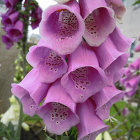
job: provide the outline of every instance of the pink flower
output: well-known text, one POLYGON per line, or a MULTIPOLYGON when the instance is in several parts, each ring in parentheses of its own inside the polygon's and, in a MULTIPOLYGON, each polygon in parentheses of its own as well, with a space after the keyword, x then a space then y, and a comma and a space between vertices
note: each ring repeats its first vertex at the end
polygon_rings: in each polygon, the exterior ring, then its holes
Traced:
POLYGON ((49 83, 53 82, 57 79, 61 77, 65 72, 66 74, 67 68, 67 64, 65 60, 65 56, 62 56, 58 54, 54 51, 49 48, 49 44, 48 44, 42 40, 39 41, 38 45, 31 47, 28 54, 27 55, 27 60, 31 65, 39 70, 39 78, 41 82, 49 83))
POLYGON ((114 13, 111 9, 107 7, 105 0, 79 0, 79 2, 81 10, 82 17, 84 18, 85 24, 86 29, 85 30, 84 36, 83 36, 90 46, 96 46, 96 47, 102 44, 106 39, 110 33, 112 33, 115 28, 115 24, 114 13))
POLYGON ((7 8, 12 8, 17 4, 18 0, 3 0, 7 8))
POLYGON ((64 90, 60 83, 60 81, 59 80, 52 84, 52 85, 49 90, 43 105, 38 112, 38 114, 42 119, 43 117, 43 122, 44 122, 46 127, 48 131, 55 134, 60 135, 67 131, 72 127, 79 123, 79 118, 76 114, 76 105, 73 101, 64 90))
POLYGON ((125 85, 125 88, 131 90, 139 88, 138 87, 139 82, 140 84, 140 75, 138 76, 133 76, 130 80, 126 81, 124 85, 125 85))
POLYGON ((34 69, 30 71, 22 81, 18 84, 12 84, 12 88, 11 90, 13 94, 19 98, 23 106, 23 109, 24 113, 29 114, 27 115, 33 116, 35 114, 39 107, 39 105, 44 98, 47 94, 47 92, 49 85, 47 84, 40 83, 38 79, 39 72, 35 69, 34 69))
POLYGON ((8 35, 11 36, 11 40, 14 42, 18 42, 22 37, 23 39, 23 22, 19 20, 18 20, 13 27, 11 27, 6 30, 8 35))
POLYGON ((139 58, 131 64, 130 63, 129 68, 131 71, 135 71, 140 69, 140 58, 139 58))
POLYGON ((137 89, 136 87, 135 89, 133 89, 125 93, 129 96, 132 96, 136 93, 137 89))
POLYGON ((9 36, 5 35, 3 35, 2 38, 3 43, 6 45, 6 49, 10 49, 13 45, 13 41, 11 40, 9 36))
MULTIPOLYGON (((131 71, 127 71, 123 68, 127 62, 129 56, 126 52, 133 40, 124 36, 115 25, 114 10, 117 17, 121 17, 123 13, 118 11, 122 5, 119 1, 113 4, 112 9, 108 7, 109 5, 107 0, 79 0, 79 4, 76 0, 71 0, 67 2, 62 0, 65 5, 59 4, 52 6, 44 11, 40 25, 40 29, 41 39, 37 45, 30 48, 26 58, 28 62, 34 69, 18 84, 12 84, 12 93, 20 99, 23 105, 23 109, 26 114, 31 115, 38 114, 42 119, 48 131, 55 134, 60 135, 67 131, 69 131, 71 127, 76 126, 78 131, 78 140, 94 140, 99 133, 106 131, 109 128, 104 124, 103 120, 109 118, 110 107, 124 96, 124 91, 121 91, 115 88, 115 84, 125 72, 131 80, 131 71), (43 104, 39 106, 41 101, 43 104)), ((123 84, 127 83, 125 77, 122 81, 123 84)), ((135 63, 136 69, 139 68, 138 63, 135 63)), ((36 11, 39 15, 42 13, 36 11)), ((130 83, 134 85, 135 81, 130 83)))
POLYGON ((113 86, 108 86, 104 88, 104 89, 92 96, 92 98, 94 101, 96 105, 96 114, 103 120, 108 119, 109 117, 110 111, 110 107, 115 103, 121 99, 124 95, 124 92, 117 89, 113 86))
POLYGON ((129 38, 123 35, 117 26, 114 31, 111 33, 109 37, 110 37, 112 41, 115 45, 116 49, 121 52, 124 52, 128 50, 131 45, 134 41, 136 39, 130 38, 129 38))
POLYGON ((125 93, 130 96, 132 96, 137 92, 138 86, 140 82, 140 76, 138 71, 140 70, 140 58, 138 58, 138 59, 129 65, 127 69, 126 69, 124 73, 124 77, 123 78, 122 77, 120 81, 121 85, 125 87, 125 93))
POLYGON ((42 37, 43 40, 50 44, 49 47, 57 52, 62 55, 69 54, 73 52, 78 46, 82 40, 82 35, 84 34, 84 30, 85 28, 83 20, 79 13, 79 7, 77 10, 77 2, 73 2, 75 3, 70 4, 70 6, 64 5, 60 5, 60 4, 52 6, 47 9, 43 12, 42 20, 40 26, 40 33, 42 37))
POLYGON ((9 27, 13 26, 16 21, 17 21, 19 14, 18 12, 13 12, 13 13, 9 15, 7 14, 2 15, 2 23, 6 28, 9 27))
POLYGON ((96 115, 95 110, 95 105, 91 100, 87 100, 87 101, 81 104, 78 104, 77 107, 77 113, 80 119, 80 123, 77 125, 78 133, 78 140, 94 140, 98 134, 103 132, 107 130, 108 129, 108 125, 107 127, 102 120, 96 115))
POLYGON ((42 9, 38 6, 39 7, 35 7, 35 11, 34 9, 31 14, 32 20, 31 25, 32 29, 34 29, 38 27, 41 21, 42 17, 42 9))
POLYGON ((108 6, 114 10, 115 14, 115 16, 119 19, 121 19, 124 14, 125 14, 126 8, 125 8, 123 3, 122 0, 105 0, 108 6))
POLYGON ((104 70, 108 78, 110 84, 114 83, 115 77, 117 72, 123 68, 127 62, 129 55, 125 52, 124 51, 129 47, 132 42, 133 41, 125 37, 119 32, 118 33, 118 29, 116 29, 104 42, 100 47, 94 48, 95 52, 99 62, 100 67, 104 70), (122 50, 120 47, 120 45, 123 48, 122 50), (119 40, 116 38, 120 38, 119 40), (104 51, 104 56, 103 54, 104 51))
POLYGON ((93 50, 84 42, 82 42, 74 53, 69 56, 68 61, 68 66, 69 68, 67 73, 62 77, 61 82, 63 86, 75 102, 83 102, 87 100, 88 98, 94 94, 99 91, 106 86, 107 82, 106 77, 104 72, 99 66, 97 58, 93 50))
POLYGON ((140 45, 138 45, 135 49, 136 52, 140 52, 140 45))

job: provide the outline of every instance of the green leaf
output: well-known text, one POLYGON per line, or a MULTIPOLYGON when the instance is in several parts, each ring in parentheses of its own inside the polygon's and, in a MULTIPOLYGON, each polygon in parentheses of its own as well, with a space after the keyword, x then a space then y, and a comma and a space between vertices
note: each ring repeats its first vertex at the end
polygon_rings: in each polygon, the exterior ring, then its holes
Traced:
POLYGON ((69 136, 61 136, 61 140, 71 140, 69 136))
POLYGON ((25 114, 24 118, 23 116, 23 121, 25 122, 28 121, 32 121, 30 122, 35 121, 41 121, 42 120, 39 116, 35 115, 32 117, 29 116, 25 114))
POLYGON ((10 134, 13 138, 15 133, 15 132, 13 124, 10 122, 9 121, 8 128, 10 130, 10 134))
MULTIPOLYGON (((13 136, 13 127, 11 124, 7 126, 5 125, 1 122, 0 123, 0 136, 3 137, 7 138, 8 140, 12 140, 13 136), (12 127, 12 130, 9 129, 11 129, 12 127)), ((14 133, 15 133, 15 132, 14 131, 14 133)))
POLYGON ((139 0, 134 3, 132 4, 135 5, 140 4, 140 0, 139 0))
POLYGON ((68 136, 70 137, 70 140, 77 140, 78 135, 77 130, 77 129, 78 128, 74 127, 68 132, 68 136))
POLYGON ((46 135, 47 140, 55 140, 53 139, 46 135))

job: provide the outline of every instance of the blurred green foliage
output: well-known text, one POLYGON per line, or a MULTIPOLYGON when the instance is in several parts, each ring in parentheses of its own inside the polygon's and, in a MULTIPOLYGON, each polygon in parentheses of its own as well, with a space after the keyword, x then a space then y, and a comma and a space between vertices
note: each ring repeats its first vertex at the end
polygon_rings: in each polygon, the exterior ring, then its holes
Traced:
POLYGON ((132 4, 135 5, 140 4, 140 0, 138 0, 134 3, 132 4))

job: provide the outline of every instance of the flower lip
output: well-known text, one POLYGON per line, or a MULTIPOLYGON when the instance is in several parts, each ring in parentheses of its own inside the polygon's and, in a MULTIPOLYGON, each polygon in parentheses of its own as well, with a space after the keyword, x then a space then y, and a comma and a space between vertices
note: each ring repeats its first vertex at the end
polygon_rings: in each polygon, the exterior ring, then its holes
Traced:
POLYGON ((65 9, 62 9, 58 10, 51 14, 48 19, 47 22, 46 26, 49 27, 50 32, 53 32, 57 34, 59 39, 60 36, 61 40, 65 39, 65 37, 70 37, 74 35, 77 30, 79 25, 78 26, 78 21, 75 15, 69 11, 65 9), (53 20, 54 23, 55 21, 55 24, 51 24, 53 20))
POLYGON ((100 45, 105 41, 109 34, 111 34, 115 28, 116 25, 114 17, 114 12, 111 8, 107 7, 105 0, 79 0, 79 3, 81 8, 81 12, 82 16, 85 21, 85 31, 83 36, 87 42, 90 46, 98 47, 100 45))
POLYGON ((89 44, 85 44, 87 43, 83 41, 79 46, 74 53, 71 54, 68 58, 68 67, 69 65, 68 72, 62 77, 61 82, 61 83, 64 88, 69 94, 75 102, 83 102, 88 98, 101 89, 106 86, 107 82, 107 79, 104 72, 99 66, 97 58, 94 52, 94 50, 87 45, 89 44))
POLYGON ((117 71, 118 71, 124 67, 128 60, 129 54, 127 53, 125 53, 121 55, 117 58, 115 58, 117 59, 113 61, 105 70, 105 72, 108 78, 109 82, 108 84, 110 85, 111 84, 114 82, 114 77, 117 71))
POLYGON ((84 66, 86 67, 81 67, 77 69, 75 68, 73 71, 69 72, 62 77, 61 82, 61 83, 67 92, 70 93, 70 94, 72 98, 75 102, 83 102, 89 98, 89 96, 90 96, 97 92, 100 87, 100 85, 104 85, 105 80, 102 72, 98 67, 84 66), (73 91, 70 89, 74 89, 73 91), (66 86, 67 84, 67 88, 66 86), (74 97, 73 95, 74 93, 74 97))
POLYGON ((60 79, 53 83, 52 85, 48 91, 48 93, 44 102, 44 103, 40 109, 37 114, 42 118, 45 124, 48 131, 55 134, 60 135, 65 132, 69 130, 72 127, 79 123, 79 118, 76 113, 76 105, 73 101, 68 95, 63 88, 60 83, 60 79))
POLYGON ((57 53, 50 49, 45 46, 39 43, 39 44, 30 48, 29 52, 26 57, 28 62, 34 67, 35 67, 40 71, 40 75, 39 78, 41 82, 45 83, 49 83, 53 82, 57 79, 61 77, 63 74, 67 72, 67 64, 65 60, 65 56, 58 55, 57 53), (38 45, 40 44, 40 46, 38 45))
POLYGON ((40 83, 38 79, 39 73, 37 69, 32 69, 26 76, 19 84, 12 84, 12 90, 11 88, 12 93, 20 99, 23 104, 24 110, 24 112, 31 116, 35 114, 35 109, 36 111, 37 110, 39 105, 46 95, 47 93, 47 89, 48 91, 49 86, 48 84, 40 83), (31 113, 30 110, 32 109, 33 106, 33 109, 31 113), (30 105, 32 106, 29 106, 30 105), (35 108, 36 106, 36 109, 35 108))
POLYGON ((55 134, 60 135, 65 132, 69 130, 72 126, 77 124, 79 121, 77 119, 78 116, 75 116, 75 115, 72 111, 71 109, 64 105, 57 102, 52 102, 48 103, 40 109, 46 109, 46 114, 43 115, 45 115, 43 120, 46 125, 47 123, 46 127, 48 131, 55 134), (74 120, 74 122, 70 122, 72 121, 73 118, 74 120), (62 126, 64 125, 65 127, 62 126))
POLYGON ((96 105, 96 114, 103 120, 108 119, 110 111, 110 108, 112 105, 113 104, 121 99, 124 95, 124 91, 119 90, 114 87, 116 86, 108 86, 106 87, 102 90, 91 97, 95 103, 96 105))
POLYGON ((31 96, 30 96, 28 91, 21 86, 16 84, 12 84, 12 90, 11 88, 12 93, 20 99, 23 106, 23 110, 25 114, 26 113, 28 115, 33 116, 37 110, 38 109, 37 105, 31 96))
POLYGON ((27 54, 26 58, 29 64, 33 66, 34 67, 36 67, 40 62, 44 60, 47 65, 51 62, 55 64, 56 61, 56 64, 59 64, 63 62, 66 66, 65 56, 60 55, 55 52, 54 50, 50 49, 46 43, 42 40, 40 40, 40 41, 37 45, 33 46, 29 49, 29 53, 27 54))
POLYGON ((79 13, 74 10, 68 6, 64 5, 57 4, 57 5, 51 7, 44 11, 42 16, 42 20, 40 24, 40 33, 43 39, 47 42, 49 42, 50 46, 48 47, 50 47, 60 54, 65 55, 65 54, 69 54, 73 52, 75 50, 82 40, 82 36, 84 33, 84 22, 82 18, 79 13), (72 40, 76 38, 78 39, 73 42, 72 40), (72 42, 75 44, 70 43, 72 42), (51 23, 53 22, 54 24, 51 23), (56 41, 53 41, 54 40, 56 41), (67 45, 68 44, 70 45, 67 45))
POLYGON ((96 9, 85 18, 85 32, 84 37, 87 41, 90 46, 98 47, 102 43, 103 43, 109 34, 112 33, 115 28, 115 22, 114 20, 108 11, 111 10, 104 7, 100 7, 96 9), (104 22, 104 24, 101 23, 104 22))

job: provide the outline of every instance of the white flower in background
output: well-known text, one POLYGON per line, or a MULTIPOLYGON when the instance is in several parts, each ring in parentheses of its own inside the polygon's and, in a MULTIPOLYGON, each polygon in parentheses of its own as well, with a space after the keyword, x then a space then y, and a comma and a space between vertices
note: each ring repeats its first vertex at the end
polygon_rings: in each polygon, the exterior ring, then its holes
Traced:
POLYGON ((103 136, 102 138, 102 133, 100 133, 96 138, 95 140, 102 140, 103 136))
POLYGON ((104 140, 112 140, 112 139, 109 133, 106 131, 104 134, 104 140))
POLYGON ((19 106, 18 102, 14 96, 12 96, 9 98, 11 106, 9 108, 2 116, 1 121, 3 124, 8 125, 9 121, 10 122, 16 127, 18 125, 19 113, 19 106))
POLYGON ((101 132, 98 136, 97 136, 95 140, 103 140, 101 139, 106 140, 112 140, 112 139, 109 133, 107 131, 102 134, 101 132))
MULTIPOLYGON (((18 124, 20 109, 20 107, 18 102, 15 97, 16 96, 11 96, 9 99, 11 105, 7 111, 3 114, 0 116, 2 116, 0 121, 7 126, 8 126, 9 122, 10 122, 14 125, 15 129, 17 128, 18 124)), ((22 127, 25 131, 29 131, 29 125, 24 122, 22 123, 22 127)))
POLYGON ((56 2, 61 3, 65 3, 71 0, 55 0, 56 2))

